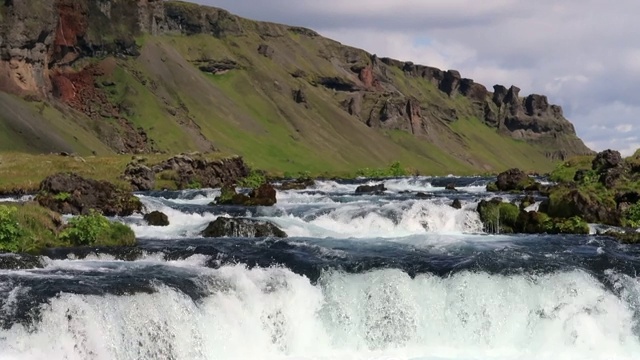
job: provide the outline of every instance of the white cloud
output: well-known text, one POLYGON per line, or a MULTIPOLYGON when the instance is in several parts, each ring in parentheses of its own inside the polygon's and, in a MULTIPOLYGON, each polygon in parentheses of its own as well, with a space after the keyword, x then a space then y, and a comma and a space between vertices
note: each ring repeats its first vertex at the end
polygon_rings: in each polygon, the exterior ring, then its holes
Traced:
POLYGON ((579 135, 596 150, 612 147, 626 150, 639 144, 618 137, 623 133, 633 132, 640 120, 640 50, 638 43, 640 2, 636 0, 622 0, 612 3, 600 0, 565 0, 560 3, 554 0, 525 1, 521 0, 406 0, 399 2, 384 0, 295 0, 199 0, 200 2, 225 8, 242 16, 310 27, 341 42, 365 49, 376 54, 448 69, 458 69, 463 76, 472 78, 490 88, 495 84, 516 85, 522 89, 522 93, 544 93, 552 102, 563 106, 565 115, 574 123, 579 135))

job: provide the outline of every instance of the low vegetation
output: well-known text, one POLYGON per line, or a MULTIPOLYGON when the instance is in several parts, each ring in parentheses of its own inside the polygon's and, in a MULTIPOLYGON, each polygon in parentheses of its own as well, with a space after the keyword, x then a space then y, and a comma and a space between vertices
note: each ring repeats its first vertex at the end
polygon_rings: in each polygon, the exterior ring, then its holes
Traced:
POLYGON ((34 202, 16 204, 10 203, 0 204, 0 251, 15 252, 27 252, 36 253, 40 250, 51 247, 86 246, 129 246, 135 244, 135 236, 132 230, 124 224, 113 222, 96 212, 71 218, 68 224, 64 224, 60 215, 42 207, 34 202))

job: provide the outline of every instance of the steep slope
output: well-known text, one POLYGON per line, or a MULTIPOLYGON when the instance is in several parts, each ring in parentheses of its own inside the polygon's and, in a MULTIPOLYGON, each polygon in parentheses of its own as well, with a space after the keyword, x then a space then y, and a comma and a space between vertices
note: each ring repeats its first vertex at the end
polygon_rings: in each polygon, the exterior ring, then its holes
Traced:
POLYGON ((259 168, 284 171, 336 171, 368 166, 384 166, 396 160, 416 169, 433 173, 495 171, 514 166, 538 170, 549 170, 554 160, 589 153, 558 106, 549 105, 544 95, 519 96, 519 88, 495 86, 493 92, 454 71, 447 71, 379 57, 322 37, 311 30, 243 19, 223 10, 174 1, 134 0, 110 1, 69 0, 43 1, 11 0, 0 6, 0 91, 15 95, 1 94, 0 105, 16 110, 0 114, 0 150, 45 151, 109 152, 202 151, 220 150, 239 154, 259 168))

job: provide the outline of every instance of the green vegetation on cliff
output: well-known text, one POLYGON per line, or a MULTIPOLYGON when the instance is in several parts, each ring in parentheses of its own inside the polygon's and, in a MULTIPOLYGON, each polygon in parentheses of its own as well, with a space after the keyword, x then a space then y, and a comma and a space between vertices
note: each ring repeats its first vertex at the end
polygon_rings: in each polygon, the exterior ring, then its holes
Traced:
POLYGON ((55 152, 76 152, 83 156, 122 153, 167 153, 220 151, 243 156, 251 166, 273 172, 351 173, 360 168, 381 168, 397 160, 411 170, 437 175, 495 172, 513 167, 545 172, 552 169, 556 160, 588 152, 560 111, 540 95, 520 96, 517 88, 496 87, 493 92, 457 73, 379 57, 322 37, 310 29, 246 20, 222 10, 178 1, 146 2, 105 0, 100 7, 88 0, 60 0, 57 6, 42 6, 37 12, 7 3, 0 6, 8 25, 1 29, 0 37, 12 40, 0 43, 0 53, 13 55, 15 49, 32 49, 37 42, 48 50, 43 52, 24 50, 20 58, 0 59, 0 75, 0 105, 11 110, 0 114, 0 151, 55 152), (32 26, 20 33, 11 25, 26 18, 32 26), (516 123, 513 131, 504 124, 507 116, 516 123))

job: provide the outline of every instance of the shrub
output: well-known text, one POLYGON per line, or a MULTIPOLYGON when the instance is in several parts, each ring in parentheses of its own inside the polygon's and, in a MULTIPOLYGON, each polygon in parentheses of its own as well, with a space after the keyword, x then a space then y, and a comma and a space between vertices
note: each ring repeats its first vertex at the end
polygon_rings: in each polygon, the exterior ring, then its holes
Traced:
POLYGON ((252 170, 247 177, 244 178, 237 184, 241 187, 247 188, 256 189, 266 182, 266 178, 264 174, 260 171, 252 170))
POLYGON ((53 198, 57 201, 66 201, 70 199, 72 195, 66 192, 62 192, 53 196, 53 198))
POLYGON ((0 250, 10 251, 14 252, 19 250, 19 239, 22 233, 21 228, 16 218, 17 209, 15 207, 11 207, 4 205, 0 205, 0 250))
POLYGON ((624 216, 624 220, 625 224, 624 225, 635 228, 640 228, 640 202, 633 205, 626 210, 624 216))
POLYGON ((74 246, 80 246, 107 245, 111 246, 122 245, 132 245, 135 241, 135 236, 132 230, 127 226, 120 223, 113 223, 103 216, 92 210, 89 214, 75 217, 69 220, 67 227, 60 233, 60 239, 74 246))
POLYGON ((356 171, 356 176, 360 177, 373 178, 398 177, 407 176, 409 173, 405 168, 401 166, 400 162, 397 161, 390 164, 388 168, 366 168, 360 169, 356 171))

